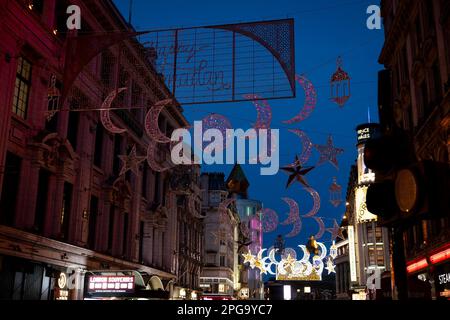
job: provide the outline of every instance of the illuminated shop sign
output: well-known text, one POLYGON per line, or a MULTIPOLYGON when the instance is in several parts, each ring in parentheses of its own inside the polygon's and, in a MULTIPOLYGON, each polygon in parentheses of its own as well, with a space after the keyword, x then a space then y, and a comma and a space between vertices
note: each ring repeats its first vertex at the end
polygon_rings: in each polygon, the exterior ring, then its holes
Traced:
POLYGON ((425 257, 423 259, 412 262, 407 265, 407 271, 409 274, 412 273, 419 271, 428 267, 428 263, 425 257))
POLYGON ((366 186, 362 187, 356 188, 355 193, 355 205, 357 212, 356 219, 357 217, 357 223, 363 223, 369 221, 375 221, 377 220, 377 216, 373 214, 367 209, 366 200, 366 196, 368 187, 366 186))
POLYGON ((135 287, 135 281, 134 276, 90 276, 88 282, 88 293, 92 294, 95 293, 134 293, 135 287))
POLYGON ((357 138, 358 144, 363 143, 364 143, 369 140, 377 137, 380 131, 379 130, 379 125, 377 124, 371 123, 373 124, 368 124, 362 125, 357 127, 357 138))
POLYGON ((448 284, 450 284, 450 273, 445 273, 447 274, 442 274, 438 276, 439 281, 439 285, 448 284))
POLYGON ((61 272, 57 281, 57 286, 55 290, 55 299, 58 300, 68 300, 69 295, 68 286, 68 282, 67 275, 63 272, 61 272))
POLYGON ((450 259, 450 248, 447 249, 442 251, 435 254, 430 257, 430 261, 434 264, 445 261, 450 259))

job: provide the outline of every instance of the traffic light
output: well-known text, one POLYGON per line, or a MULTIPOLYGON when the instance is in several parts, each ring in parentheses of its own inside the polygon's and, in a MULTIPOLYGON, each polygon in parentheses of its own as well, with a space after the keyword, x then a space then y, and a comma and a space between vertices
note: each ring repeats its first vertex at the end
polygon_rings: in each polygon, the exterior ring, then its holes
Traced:
POLYGON ((433 161, 417 161, 414 154, 412 143, 404 133, 399 132, 395 134, 385 136, 366 142, 364 156, 365 165, 375 173, 375 183, 369 186, 366 198, 367 209, 378 216, 381 225, 394 225, 405 222, 412 217, 419 217, 423 219, 434 219, 450 215, 449 198, 450 183, 449 174, 449 165, 445 163, 440 163, 433 161))

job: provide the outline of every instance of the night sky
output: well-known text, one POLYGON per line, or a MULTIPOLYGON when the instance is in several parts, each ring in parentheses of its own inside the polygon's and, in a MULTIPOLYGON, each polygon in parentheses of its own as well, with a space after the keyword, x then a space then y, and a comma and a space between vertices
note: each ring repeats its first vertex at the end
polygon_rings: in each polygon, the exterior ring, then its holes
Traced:
MULTIPOLYGON (((311 117, 296 125, 284 125, 280 122, 291 118, 303 107, 304 94, 301 87, 297 85, 297 99, 268 101, 273 109, 272 128, 280 128, 280 166, 292 163, 297 153, 302 153, 301 140, 286 129, 298 128, 306 132, 315 144, 325 144, 329 133, 333 135, 335 146, 345 149, 345 153, 339 157, 339 171, 330 164, 319 166, 308 175, 308 181, 322 196, 321 210, 317 216, 323 217, 327 228, 332 227, 333 219, 340 221, 345 210, 345 194, 350 168, 357 158, 355 126, 368 121, 368 107, 371 111, 372 122, 377 122, 377 72, 383 67, 377 63, 384 37, 383 30, 370 30, 366 29, 367 7, 372 4, 379 4, 379 1, 332 1, 326 0, 304 1, 281 0, 273 1, 262 0, 192 1, 180 0, 160 1, 134 0, 132 23, 138 31, 146 30, 209 25, 289 18, 295 18, 296 74, 305 73, 315 86, 318 94, 318 104, 311 117), (329 100, 329 81, 336 68, 336 59, 340 54, 343 58, 345 69, 352 77, 352 97, 342 110, 329 100), (329 202, 328 189, 334 176, 338 182, 343 188, 343 204, 335 209, 329 202)), ((297 184, 286 190, 287 175, 281 171, 275 176, 260 176, 260 167, 245 165, 244 170, 250 182, 250 197, 262 201, 264 206, 276 210, 281 222, 287 217, 288 207, 280 198, 289 196, 299 202, 301 216, 312 208, 312 201, 309 195, 297 184)), ((251 102, 239 103, 203 105, 201 109, 227 116, 235 128, 250 128, 252 122, 241 119, 256 119, 256 111, 251 102)), ((296 238, 286 239, 286 246, 293 247, 305 243, 308 236, 318 231, 317 225, 313 219, 303 219, 303 229, 296 238)), ((279 227, 277 231, 264 235, 264 245, 269 248, 277 235, 289 233, 292 227, 279 227)), ((207 113, 192 110, 197 106, 185 106, 185 115, 189 121, 201 120, 207 113)), ((202 170, 206 172, 221 171, 228 175, 233 166, 203 166, 202 170)), ((114 0, 124 16, 128 17, 129 0, 114 0)), ((313 165, 320 159, 316 149, 307 165, 313 165)), ((330 233, 327 232, 320 241, 330 244, 330 233)))

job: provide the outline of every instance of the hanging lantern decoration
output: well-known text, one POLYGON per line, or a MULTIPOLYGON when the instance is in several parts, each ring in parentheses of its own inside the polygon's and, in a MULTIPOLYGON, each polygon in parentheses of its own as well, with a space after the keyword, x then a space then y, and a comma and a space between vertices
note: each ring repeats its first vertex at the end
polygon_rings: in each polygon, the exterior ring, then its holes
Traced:
POLYGON ((329 188, 329 200, 331 204, 335 207, 338 207, 342 202, 342 187, 338 184, 337 183, 337 179, 335 176, 333 179, 333 182, 329 188))
POLYGON ((350 77, 347 72, 344 71, 342 67, 343 65, 343 61, 341 57, 338 57, 337 62, 337 68, 336 72, 332 75, 331 82, 331 100, 333 101, 341 107, 343 107, 351 96, 350 77))

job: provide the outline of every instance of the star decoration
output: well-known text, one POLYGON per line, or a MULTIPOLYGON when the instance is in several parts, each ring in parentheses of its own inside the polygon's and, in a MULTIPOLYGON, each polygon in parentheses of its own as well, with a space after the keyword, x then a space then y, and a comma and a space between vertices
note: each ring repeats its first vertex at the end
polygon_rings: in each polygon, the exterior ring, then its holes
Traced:
MULTIPOLYGON (((254 264, 254 268, 258 268, 263 274, 267 273, 267 271, 265 267, 265 265, 262 260, 258 259, 255 259, 254 264)), ((251 264, 250 266, 252 266, 251 264)))
POLYGON ((255 265, 255 256, 251 254, 251 252, 246 253, 248 254, 243 254, 244 260, 243 264, 250 263, 250 266, 252 266, 252 269, 255 265))
POLYGON ((120 160, 121 160, 123 165, 120 172, 119 176, 121 176, 125 174, 130 170, 136 175, 140 174, 139 173, 139 165, 147 158, 144 156, 137 156, 136 145, 134 145, 129 155, 128 156, 124 155, 120 155, 118 156, 120 160))
POLYGON ((345 240, 345 238, 340 227, 339 226, 336 220, 335 218, 333 228, 328 228, 327 231, 331 233, 332 237, 331 238, 333 241, 337 239, 338 238, 345 240))
POLYGON ((286 267, 290 267, 292 269, 294 266, 297 260, 291 257, 291 254, 288 254, 287 258, 282 261, 286 267))
POLYGON ((331 135, 328 138, 327 145, 314 145, 314 147, 318 150, 320 154, 320 158, 318 164, 316 165, 321 165, 326 162, 330 162, 336 169, 339 169, 337 157, 343 153, 344 153, 344 150, 339 148, 335 148, 333 144, 333 139, 331 135))
POLYGON ((332 273, 336 273, 335 268, 336 267, 333 263, 332 259, 329 259, 327 262, 327 266, 324 268, 328 271, 328 275, 332 273))
POLYGON ((307 174, 312 170, 315 168, 313 167, 305 167, 304 169, 297 155, 294 163, 280 169, 284 171, 290 173, 286 188, 288 188, 296 181, 302 184, 307 187, 309 187, 308 183, 307 182, 304 177, 307 174))

